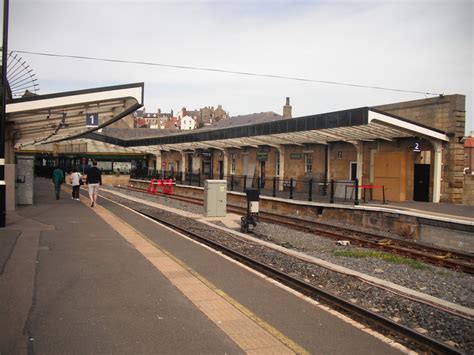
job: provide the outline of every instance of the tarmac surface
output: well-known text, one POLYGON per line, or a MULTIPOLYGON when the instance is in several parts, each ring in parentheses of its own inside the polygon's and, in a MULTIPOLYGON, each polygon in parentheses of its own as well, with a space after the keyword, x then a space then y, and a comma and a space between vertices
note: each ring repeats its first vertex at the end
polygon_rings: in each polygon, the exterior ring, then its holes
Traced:
POLYGON ((396 354, 403 348, 383 337, 285 288, 209 249, 108 200, 100 198, 98 206, 91 208, 82 190, 81 202, 72 200, 68 192, 62 191, 61 200, 55 200, 52 183, 44 179, 36 179, 34 205, 18 207, 16 211, 7 213, 7 226, 0 231, 0 354, 45 353, 49 354, 80 353, 241 354, 313 353, 334 354, 396 354))

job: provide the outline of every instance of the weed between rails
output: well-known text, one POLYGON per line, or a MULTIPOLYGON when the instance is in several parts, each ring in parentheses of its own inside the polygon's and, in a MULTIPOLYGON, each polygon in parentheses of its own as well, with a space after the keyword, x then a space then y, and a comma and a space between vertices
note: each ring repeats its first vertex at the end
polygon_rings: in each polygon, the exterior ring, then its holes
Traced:
POLYGON ((426 269, 430 267, 425 264, 418 261, 400 256, 382 252, 378 251, 354 250, 335 250, 332 252, 334 256, 339 256, 357 258, 371 258, 383 260, 390 263, 397 264, 402 264, 407 265, 416 269, 426 269))

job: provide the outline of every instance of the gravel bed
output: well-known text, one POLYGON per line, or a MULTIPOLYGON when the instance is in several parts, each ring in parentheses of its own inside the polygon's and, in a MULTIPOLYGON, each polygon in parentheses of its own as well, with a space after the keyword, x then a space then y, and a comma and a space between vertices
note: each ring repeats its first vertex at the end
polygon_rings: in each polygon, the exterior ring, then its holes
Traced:
MULTIPOLYGON (((394 264, 377 258, 358 258, 333 255, 337 251, 346 250, 371 250, 353 246, 338 246, 333 239, 323 237, 308 233, 292 230, 280 225, 258 222, 254 235, 271 242, 312 256, 339 265, 415 290, 467 307, 474 308, 474 276, 464 273, 445 268, 437 267, 431 264, 423 264, 424 269, 417 269, 409 265, 401 264, 394 264)), ((149 195, 138 192, 127 191, 113 187, 108 187, 109 189, 151 201, 162 203, 171 207, 198 214, 202 213, 204 207, 172 199, 149 195)), ((226 226, 220 222, 214 222, 224 227, 226 226)))
MULTIPOLYGON (((409 327, 426 329, 429 335, 443 341, 448 341, 468 353, 474 352, 473 322, 426 305, 411 301, 363 282, 356 278, 337 273, 297 259, 258 244, 242 240, 234 235, 217 229, 213 230, 207 226, 193 220, 168 212, 141 205, 134 202, 105 193, 110 198, 131 207, 138 207, 143 211, 184 226, 189 230, 203 235, 272 266, 369 309, 379 312, 409 327)), ((474 284, 471 276, 432 266, 421 270, 399 264, 395 265, 378 259, 366 258, 360 259, 334 256, 333 250, 353 248, 336 246, 333 240, 287 229, 283 227, 259 222, 255 231, 259 237, 273 242, 343 266, 403 285, 438 297, 469 306, 473 304, 472 296, 474 284)), ((196 213, 202 213, 202 207, 168 199, 166 205, 196 213)), ((163 198, 135 192, 126 192, 126 194, 157 202, 163 198)), ((105 192, 102 188, 101 195, 105 192)), ((118 191, 124 193, 123 189, 118 191)))
POLYGON ((387 280, 399 285, 431 295, 467 307, 474 308, 474 276, 461 272, 435 266, 431 264, 418 263, 424 268, 419 269, 409 265, 392 263, 376 258, 359 258, 334 255, 338 251, 367 251, 368 249, 352 246, 338 246, 333 240, 307 233, 290 230, 286 227, 265 223, 259 223, 255 229, 256 233, 275 243, 304 253, 323 260, 382 279, 387 280))

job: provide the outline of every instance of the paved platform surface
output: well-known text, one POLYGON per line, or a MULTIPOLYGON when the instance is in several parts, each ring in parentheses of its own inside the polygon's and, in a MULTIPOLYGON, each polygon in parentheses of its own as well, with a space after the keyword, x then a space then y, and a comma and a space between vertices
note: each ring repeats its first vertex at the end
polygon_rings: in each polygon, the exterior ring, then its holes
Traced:
POLYGON ((99 206, 90 208, 84 194, 81 202, 75 201, 63 190, 61 200, 55 200, 52 184, 48 180, 36 179, 34 205, 20 207, 14 212, 7 212, 7 226, 0 231, 0 354, 45 353, 49 354, 82 353, 238 354, 242 353, 389 354, 400 353, 396 346, 374 336, 368 331, 283 288, 234 262, 161 226, 107 200, 99 199, 99 206))
POLYGON ((404 210, 419 214, 436 215, 443 215, 446 217, 450 217, 454 219, 461 218, 464 220, 474 221, 474 205, 465 205, 445 203, 418 202, 416 201, 406 201, 404 202, 389 202, 386 204, 382 204, 374 202, 370 202, 364 205, 371 206, 383 206, 389 208, 404 210))
MULTIPOLYGON (((466 205, 460 204, 424 202, 414 201, 404 201, 400 202, 394 201, 387 201, 385 204, 375 200, 367 201, 360 200, 359 203, 358 208, 370 208, 375 207, 385 209, 390 209, 394 210, 405 211, 411 214, 424 215, 435 218, 438 217, 450 218, 454 220, 467 221, 474 222, 474 205, 466 205)), ((328 198, 320 199, 316 197, 312 202, 325 204, 329 206, 337 205, 341 206, 354 207, 354 201, 352 200, 336 199, 335 204, 329 204, 328 198)), ((307 202, 307 197, 303 194, 294 195, 294 201, 300 201, 307 202)), ((283 195, 280 197, 288 199, 288 197, 283 195)))

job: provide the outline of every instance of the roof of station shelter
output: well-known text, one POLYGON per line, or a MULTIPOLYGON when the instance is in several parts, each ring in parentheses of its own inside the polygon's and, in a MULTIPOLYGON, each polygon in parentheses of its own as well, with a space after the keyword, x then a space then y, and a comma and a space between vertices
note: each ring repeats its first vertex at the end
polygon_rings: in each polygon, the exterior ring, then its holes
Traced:
POLYGON ((219 129, 205 128, 193 131, 152 137, 126 140, 97 134, 87 135, 88 138, 126 147, 140 147, 150 152, 155 151, 209 149, 239 148, 246 146, 251 146, 255 147, 264 145, 277 147, 281 145, 301 145, 310 143, 323 144, 338 142, 373 141, 379 139, 391 141, 396 138, 411 137, 422 137, 442 141, 449 141, 449 137, 443 131, 428 127, 409 120, 368 107, 354 109, 261 123, 219 129))
POLYGON ((283 119, 283 116, 271 111, 267 112, 264 112, 245 115, 234 116, 227 119, 222 119, 214 123, 209 127, 213 129, 226 128, 251 124, 255 124, 269 122, 283 119))
POLYGON ((6 125, 12 127, 15 148, 20 148, 29 145, 50 143, 76 138, 106 126, 128 115, 143 106, 143 99, 144 83, 129 84, 44 95, 36 95, 10 100, 6 106, 6 125), (92 125, 87 125, 86 116, 97 113, 98 122, 92 125))

